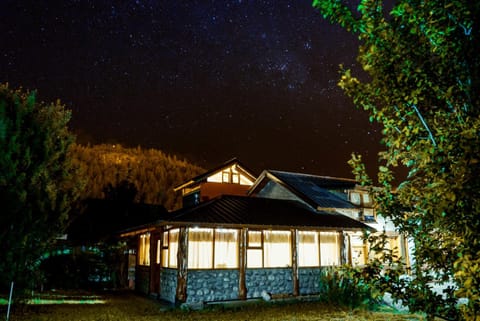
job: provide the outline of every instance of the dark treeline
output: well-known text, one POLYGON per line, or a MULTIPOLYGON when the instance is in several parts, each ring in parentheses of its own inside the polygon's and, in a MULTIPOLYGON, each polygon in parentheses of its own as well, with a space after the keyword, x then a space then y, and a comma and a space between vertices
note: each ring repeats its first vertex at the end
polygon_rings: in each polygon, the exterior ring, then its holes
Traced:
POLYGON ((135 202, 140 202, 150 204, 159 204, 170 210, 179 208, 181 204, 181 196, 173 191, 173 187, 201 173, 203 169, 184 160, 179 159, 173 155, 168 155, 158 149, 126 148, 119 145, 112 145, 102 144, 92 146, 74 145, 71 150, 73 159, 81 168, 85 178, 85 188, 81 198, 105 198, 109 199, 122 198, 129 198, 135 202))

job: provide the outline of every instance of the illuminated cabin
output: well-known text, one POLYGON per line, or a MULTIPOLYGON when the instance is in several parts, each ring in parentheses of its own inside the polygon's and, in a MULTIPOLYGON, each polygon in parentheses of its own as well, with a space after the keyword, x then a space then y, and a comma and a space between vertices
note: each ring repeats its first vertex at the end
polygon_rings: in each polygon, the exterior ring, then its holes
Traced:
POLYGON ((273 296, 295 296, 319 293, 321 268, 348 263, 350 251, 346 239, 350 233, 358 233, 370 227, 361 222, 341 214, 314 210, 297 201, 255 197, 223 195, 195 206, 176 211, 163 220, 124 232, 123 237, 138 238, 138 265, 136 271, 136 289, 170 302, 191 304, 231 300, 242 300, 261 297, 263 292, 273 296))
POLYGON ((372 228, 355 213, 361 210, 359 205, 366 205, 368 198, 362 198, 364 204, 352 204, 353 191, 359 190, 353 180, 336 179, 293 173, 266 171, 257 179, 237 159, 233 159, 177 187, 184 197, 184 207, 155 222, 123 231, 122 236, 138 243, 135 276, 135 289, 170 302, 191 304, 230 300, 242 300, 261 297, 263 292, 275 296, 297 296, 319 293, 320 271, 326 267, 344 264, 362 264, 354 260, 359 249, 353 240, 365 230, 372 228))
POLYGON ((256 179, 255 175, 238 161, 238 159, 234 158, 217 167, 175 187, 173 191, 182 193, 183 201, 183 207, 198 205, 201 202, 207 201, 221 195, 227 194, 230 195, 246 195, 248 191, 256 179))

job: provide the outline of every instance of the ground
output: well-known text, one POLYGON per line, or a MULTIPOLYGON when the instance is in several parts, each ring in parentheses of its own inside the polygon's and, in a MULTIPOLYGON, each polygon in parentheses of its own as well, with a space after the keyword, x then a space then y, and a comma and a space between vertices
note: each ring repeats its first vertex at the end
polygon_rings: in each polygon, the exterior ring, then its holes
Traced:
MULTIPOLYGON (((114 293, 100 296, 104 300, 104 304, 91 304, 87 303, 79 304, 29 305, 21 309, 17 308, 10 317, 10 321, 44 321, 48 320, 55 321, 66 320, 77 321, 125 321, 129 320, 147 321, 160 320, 164 321, 177 320, 205 321, 222 320, 234 321, 238 320, 247 321, 276 321, 280 320, 297 321, 348 320, 402 321, 406 320, 417 321, 424 320, 421 316, 402 313, 384 312, 371 312, 359 310, 349 310, 316 302, 288 303, 260 303, 226 308, 221 306, 217 306, 200 311, 187 311, 177 308, 169 307, 152 299, 130 293, 114 293)), ((2 318, 5 314, 5 305, 1 309, 2 318)))

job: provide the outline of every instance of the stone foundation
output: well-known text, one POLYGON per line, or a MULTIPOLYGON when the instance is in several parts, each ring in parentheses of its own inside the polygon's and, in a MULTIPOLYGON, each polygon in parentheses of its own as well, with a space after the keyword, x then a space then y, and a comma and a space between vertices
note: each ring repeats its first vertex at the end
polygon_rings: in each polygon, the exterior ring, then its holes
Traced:
POLYGON ((310 268, 299 268, 298 276, 299 280, 299 289, 300 295, 306 295, 315 294, 319 293, 320 281, 320 273, 323 268, 317 267, 312 267, 310 268))
POLYGON ((176 298, 177 278, 177 269, 169 269, 165 268, 160 270, 160 290, 159 297, 164 300, 174 303, 176 298))
POLYGON ((189 270, 187 278, 187 303, 208 302, 216 301, 233 300, 238 299, 239 287, 239 274, 238 270, 189 270))
POLYGON ((263 291, 273 295, 278 294, 293 294, 292 268, 266 268, 262 269, 246 269, 246 278, 247 298, 260 298, 263 291))

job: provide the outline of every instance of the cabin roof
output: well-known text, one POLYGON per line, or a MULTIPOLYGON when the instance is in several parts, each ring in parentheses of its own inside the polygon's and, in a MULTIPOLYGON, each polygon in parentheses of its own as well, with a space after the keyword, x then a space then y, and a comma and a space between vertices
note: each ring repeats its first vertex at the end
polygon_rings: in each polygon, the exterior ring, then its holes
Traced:
POLYGON ((254 181, 256 177, 251 170, 246 167, 236 158, 233 158, 211 169, 206 172, 195 177, 178 185, 174 187, 174 191, 177 191, 195 184, 205 181, 208 177, 224 168, 226 168, 236 164, 242 169, 242 173, 248 176, 254 181))
POLYGON ((352 209, 356 207, 345 198, 335 191, 341 191, 355 188, 357 182, 352 179, 330 177, 299 173, 271 170, 265 170, 255 184, 250 190, 249 195, 259 192, 266 182, 270 180, 282 186, 314 208, 335 208, 352 209))
POLYGON ((176 222, 233 225, 279 226, 290 227, 299 227, 358 230, 363 229, 371 229, 370 227, 358 221, 341 214, 330 212, 313 210, 298 201, 242 196, 222 195, 212 200, 196 206, 179 210, 170 214, 166 220, 172 223, 176 222))

